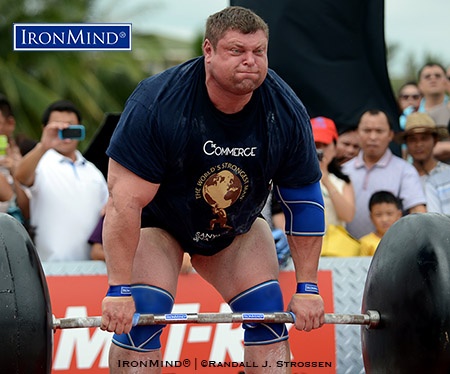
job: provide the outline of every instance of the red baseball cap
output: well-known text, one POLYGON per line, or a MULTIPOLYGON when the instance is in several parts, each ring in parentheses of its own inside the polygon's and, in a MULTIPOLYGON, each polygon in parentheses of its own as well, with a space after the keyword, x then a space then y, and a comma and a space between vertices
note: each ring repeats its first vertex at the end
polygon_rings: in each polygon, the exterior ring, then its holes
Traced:
POLYGON ((338 136, 337 130, 334 121, 328 118, 324 117, 316 117, 311 119, 312 129, 313 133, 314 141, 318 143, 330 144, 335 140, 337 140, 338 136))

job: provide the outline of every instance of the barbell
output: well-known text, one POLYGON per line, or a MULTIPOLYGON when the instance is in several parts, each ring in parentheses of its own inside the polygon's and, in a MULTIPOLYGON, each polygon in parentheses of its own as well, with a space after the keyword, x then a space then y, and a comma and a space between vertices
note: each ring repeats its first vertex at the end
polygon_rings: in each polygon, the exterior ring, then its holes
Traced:
MULTIPOLYGON (((325 322, 333 324, 350 324, 361 325, 361 339, 364 365, 367 373, 442 373, 450 371, 450 216, 427 213, 406 216, 395 223, 382 239, 370 265, 364 289, 362 304, 362 314, 325 314, 325 322)), ((49 295, 44 273, 34 246, 23 226, 10 216, 0 213, 0 323, 4 336, 0 346, 0 369, 9 373, 51 373, 53 333, 56 329, 100 326, 101 317, 64 318, 58 319, 52 315, 49 295)), ((293 314, 286 312, 271 313, 205 313, 149 315, 135 315, 135 324, 175 323, 294 322, 293 314)))
MULTIPOLYGON (((183 313, 161 314, 135 314, 132 325, 176 324, 193 323, 203 324, 201 323, 295 323, 295 316, 289 312, 274 312, 270 313, 183 313)), ((325 314, 325 324, 343 324, 366 325, 367 328, 375 328, 380 321, 380 316, 378 312, 369 310, 364 314, 325 314)), ((53 329, 86 328, 101 327, 101 316, 87 317, 55 318, 53 315, 53 329)))

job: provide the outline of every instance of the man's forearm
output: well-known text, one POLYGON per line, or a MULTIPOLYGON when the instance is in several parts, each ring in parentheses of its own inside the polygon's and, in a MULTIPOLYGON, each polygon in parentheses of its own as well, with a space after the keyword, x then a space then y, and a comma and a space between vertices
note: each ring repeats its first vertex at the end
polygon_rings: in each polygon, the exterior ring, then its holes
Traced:
POLYGON ((47 149, 43 147, 41 143, 38 143, 31 151, 26 154, 18 164, 14 176, 21 184, 30 187, 34 182, 35 170, 40 160, 47 150, 47 149))
POLYGON ((297 282, 310 282, 317 283, 318 277, 318 267, 322 243, 322 236, 294 236, 288 235, 288 240, 295 269, 297 282))
POLYGON ((103 232, 103 246, 105 254, 105 260, 107 265, 108 279, 109 283, 113 285, 120 284, 131 284, 131 277, 133 261, 137 246, 139 241, 140 229, 140 213, 133 210, 119 212, 113 206, 106 210, 103 232))

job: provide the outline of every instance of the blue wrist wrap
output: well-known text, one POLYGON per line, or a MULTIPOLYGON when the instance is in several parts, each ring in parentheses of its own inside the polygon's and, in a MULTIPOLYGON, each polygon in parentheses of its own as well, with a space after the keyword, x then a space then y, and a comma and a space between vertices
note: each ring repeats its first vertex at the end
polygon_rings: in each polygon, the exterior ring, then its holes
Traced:
POLYGON ((117 285, 113 286, 109 286, 108 292, 107 292, 106 296, 111 297, 122 297, 131 296, 131 289, 130 285, 117 285))
POLYGON ((297 284, 297 288, 296 293, 301 294, 319 294, 319 290, 317 284, 309 282, 302 282, 297 284))

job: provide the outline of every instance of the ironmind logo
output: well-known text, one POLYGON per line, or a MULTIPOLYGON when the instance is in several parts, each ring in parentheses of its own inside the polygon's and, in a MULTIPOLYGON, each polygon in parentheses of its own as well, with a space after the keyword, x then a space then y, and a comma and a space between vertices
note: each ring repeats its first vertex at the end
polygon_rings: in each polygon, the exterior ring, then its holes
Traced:
POLYGON ((90 51, 99 50, 103 51, 114 50, 131 50, 131 23, 123 23, 117 24, 109 23, 97 24, 93 23, 81 24, 32 24, 18 23, 14 25, 14 38, 13 42, 15 51, 90 51))

